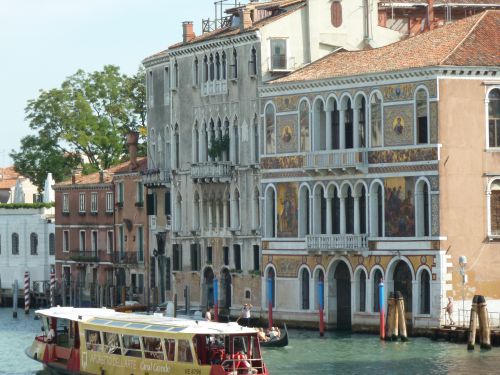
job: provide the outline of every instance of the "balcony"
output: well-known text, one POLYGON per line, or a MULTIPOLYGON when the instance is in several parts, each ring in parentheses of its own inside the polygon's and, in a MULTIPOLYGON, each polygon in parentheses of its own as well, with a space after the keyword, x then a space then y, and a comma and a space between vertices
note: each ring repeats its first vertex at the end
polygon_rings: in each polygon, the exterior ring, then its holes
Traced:
POLYGON ((345 171, 349 169, 361 170, 367 172, 367 152, 360 149, 344 149, 342 150, 337 150, 317 151, 311 152, 306 155, 304 168, 317 170, 340 171, 345 171))
POLYGON ((345 253, 357 253, 368 248, 367 241, 367 234, 323 234, 319 235, 310 235, 306 236, 306 247, 309 252, 322 252, 345 253))
POLYGON ((161 186, 165 186, 170 184, 170 170, 149 169, 145 171, 141 171, 142 179, 144 185, 148 187, 161 186))
POLYGON ((114 263, 118 264, 131 265, 135 265, 139 263, 139 262, 143 262, 144 255, 136 251, 126 251, 124 252, 115 252, 113 257, 114 259, 114 263))
POLYGON ((207 162, 205 163, 195 164, 191 166, 191 175, 193 179, 197 180, 197 182, 230 182, 232 175, 232 162, 207 162))
POLYGON ((103 260, 102 258, 105 251, 101 250, 87 251, 76 250, 72 250, 69 255, 69 259, 76 262, 83 263, 97 263, 103 260))
POLYGON ((227 93, 227 80, 223 79, 225 80, 219 80, 209 81, 202 83, 202 95, 205 96, 212 95, 223 94, 227 93))

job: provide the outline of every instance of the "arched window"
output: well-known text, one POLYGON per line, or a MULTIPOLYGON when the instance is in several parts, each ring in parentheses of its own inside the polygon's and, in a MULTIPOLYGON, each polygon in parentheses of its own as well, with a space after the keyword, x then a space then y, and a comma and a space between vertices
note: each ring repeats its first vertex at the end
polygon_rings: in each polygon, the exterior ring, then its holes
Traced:
POLYGON ((249 63, 249 73, 251 76, 255 76, 257 73, 257 53, 255 47, 252 47, 251 53, 251 57, 249 63))
POLYGON ((303 238, 304 237, 310 234, 310 204, 309 200, 310 200, 309 196, 310 194, 308 186, 301 186, 299 193, 299 237, 303 238))
POLYGON ((332 25, 336 28, 340 27, 342 24, 342 6, 340 1, 334 1, 331 5, 331 21, 332 25))
POLYGON ((206 55, 205 55, 203 59, 203 78, 204 82, 208 82, 209 78, 209 74, 208 59, 206 55))
POLYGON ((350 98, 346 97, 344 101, 344 144, 346 149, 350 149, 354 147, 354 141, 353 136, 354 138, 353 119, 353 111, 352 102, 350 98))
POLYGON ((379 93, 377 92, 371 96, 370 103, 370 117, 371 139, 371 147, 381 147, 383 144, 383 139, 382 126, 383 122, 382 115, 382 99, 379 93))
POLYGON ((253 196, 253 213, 252 218, 253 216, 253 222, 252 229, 257 230, 259 229, 260 225, 260 194, 258 188, 255 188, 255 190, 253 196))
POLYGON ((233 79, 237 79, 238 77, 238 58, 237 54, 236 49, 233 49, 233 59, 232 70, 232 74, 231 78, 233 79))
POLYGON ((220 57, 219 53, 216 53, 215 56, 215 76, 216 80, 220 80, 221 78, 221 64, 220 57))
POLYGON ((299 105, 299 112, 300 134, 300 152, 310 152, 310 113, 309 102, 306 100, 302 100, 299 105))
POLYGON ((198 192, 195 192, 193 202, 193 230, 199 230, 200 228, 200 224, 199 220, 200 214, 200 201, 198 192))
POLYGON ((307 268, 302 268, 300 278, 301 286, 300 290, 301 294, 301 309, 306 310, 310 309, 310 297, 309 288, 310 276, 309 272, 307 268))
POLYGON ((215 70, 214 59, 213 54, 210 54, 209 59, 209 79, 210 81, 214 81, 215 77, 215 70))
POLYGON ((323 286, 323 294, 321 297, 319 288, 319 283, 322 282, 324 283, 324 273, 322 269, 317 269, 315 272, 314 282, 315 296, 315 308, 319 310, 319 303, 321 298, 323 299, 323 307, 325 307, 325 289, 323 286))
POLYGON ((276 233, 276 200, 274 188, 270 187, 266 191, 265 200, 266 204, 265 217, 265 236, 270 238, 275 237, 276 233))
POLYGON ((384 237, 383 224, 383 219, 384 205, 383 198, 384 200, 383 188, 380 183, 376 183, 372 185, 372 191, 370 195, 370 213, 371 211, 370 220, 370 230, 371 236, 376 237, 384 237))
POLYGON ((329 126, 331 135, 327 136, 328 149, 340 149, 340 112, 336 98, 331 97, 328 102, 328 109, 330 113, 330 123, 326 125, 329 126))
POLYGON ((238 189, 235 189, 234 192, 232 205, 233 209, 232 217, 233 221, 231 227, 234 229, 239 229, 240 227, 240 195, 238 189))
POLYGON ((193 70, 192 75, 193 73, 193 85, 198 86, 199 84, 199 64, 198 59, 196 56, 193 63, 193 70))
POLYGON ((314 202, 314 209, 313 213, 314 215, 313 224, 313 228, 314 234, 326 234, 327 232, 326 218, 327 210, 327 204, 324 189, 321 185, 317 185, 314 190, 313 200, 314 202))
POLYGON ((416 236, 421 237, 430 235, 430 225, 431 221, 430 216, 430 203, 429 186, 427 182, 423 180, 421 180, 417 183, 415 195, 416 232, 416 236))
POLYGON ((420 274, 420 314, 430 314, 430 276, 428 270, 423 270, 420 274))
MULTIPOLYGON (((334 185, 330 185, 328 188, 328 202, 331 206, 331 219, 330 217, 331 225, 331 233, 336 234, 340 234, 341 232, 340 226, 341 218, 340 199, 337 187, 334 185)), ((327 229, 330 230, 330 228, 327 229)))
POLYGON ((226 65, 226 56, 225 52, 222 52, 222 63, 221 67, 222 71, 222 79, 225 80, 226 80, 226 70, 227 72, 226 65))
POLYGON ((235 164, 239 164, 240 160, 240 130, 238 124, 238 119, 236 118, 235 117, 233 125, 234 137, 234 160, 235 164))
POLYGON ((324 104, 323 100, 318 99, 314 102, 313 123, 313 150, 326 150, 326 116, 324 104))
POLYGON ((355 225, 354 232, 356 234, 366 234, 367 232, 366 217, 367 219, 366 202, 366 187, 362 184, 358 184, 355 189, 354 206, 354 210, 358 213, 354 215, 356 220, 354 224, 355 225))
MULTIPOLYGON (((229 134, 230 130, 229 121, 227 118, 225 118, 222 130, 222 134, 225 139, 230 139, 230 135, 229 134)), ((231 156, 230 154, 230 150, 227 150, 227 149, 223 151, 223 159, 224 161, 228 161, 231 156)))
POLYGON ((31 233, 30 236, 30 254, 33 255, 37 255, 38 249, 38 237, 36 233, 31 233))
POLYGON ((199 133, 198 122, 195 122, 195 124, 193 130, 193 140, 192 145, 193 159, 193 163, 196 163, 200 161, 199 148, 200 137, 199 133))
POLYGON ((345 211, 346 233, 349 234, 353 234, 354 232, 354 219, 355 215, 354 210, 354 198, 353 196, 351 187, 348 187, 346 192, 345 201, 345 211))
POLYGON ((366 274, 364 270, 360 270, 359 274, 358 287, 358 309, 361 313, 366 311, 366 274))
POLYGON ((14 255, 18 255, 19 253, 19 235, 16 233, 12 233, 12 254, 14 255))
POLYGON ((489 236, 500 236, 500 179, 496 179, 491 182, 488 194, 487 195, 487 201, 489 212, 489 236))
POLYGON ((491 90, 488 96, 488 125, 489 147, 500 147, 500 88, 496 88, 491 90))
MULTIPOLYGON (((354 145, 355 148, 362 148, 366 147, 366 129, 365 131, 366 123, 366 100, 363 95, 359 95, 358 98, 356 109, 358 113, 357 118, 357 129, 358 135, 357 140, 357 144, 354 145)), ((356 142, 356 137, 355 140, 356 142)))
POLYGON ((259 130, 258 119, 257 115, 255 115, 253 121, 253 127, 252 125, 253 133, 253 161, 257 164, 260 160, 260 143, 259 130))
POLYGON ((175 230, 177 231, 181 231, 182 225, 182 198, 180 194, 177 195, 175 210, 175 230))
POLYGON ((178 124, 176 124, 174 130, 174 141, 175 153, 174 166, 176 169, 180 168, 180 142, 179 129, 178 124))
POLYGON ((265 121, 266 143, 266 154, 271 154, 275 153, 276 146, 275 125, 275 109, 272 104, 268 104, 265 108, 265 121))
POLYGON ((177 60, 175 60, 174 65, 174 82, 175 88, 178 88, 179 86, 179 70, 177 60))
POLYGON ((50 233, 49 236, 49 255, 55 255, 55 237, 54 233, 50 233))
POLYGON ((382 273, 380 269, 376 269, 374 273, 373 274, 373 281, 372 279, 373 287, 373 312, 380 312, 380 300, 379 285, 382 279, 382 273))
POLYGON ((416 143, 419 144, 429 143, 429 134, 428 107, 428 99, 427 92, 422 88, 417 91, 415 96, 416 108, 416 143))

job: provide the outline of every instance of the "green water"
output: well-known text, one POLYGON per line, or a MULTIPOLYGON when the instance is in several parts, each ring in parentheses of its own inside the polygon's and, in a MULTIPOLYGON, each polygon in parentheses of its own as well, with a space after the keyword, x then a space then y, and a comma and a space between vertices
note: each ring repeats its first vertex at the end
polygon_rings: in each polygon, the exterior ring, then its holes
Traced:
MULTIPOLYGON (((500 347, 489 351, 482 351, 477 348, 474 352, 467 352, 465 344, 454 344, 443 342, 436 342, 423 338, 414 338, 408 343, 381 342, 376 335, 344 335, 328 332, 321 339, 317 331, 289 330, 290 344, 285 348, 263 349, 264 358, 271 375, 344 374, 464 374, 472 375, 481 374, 500 374, 500 347)), ((41 365, 25 356, 24 349, 30 345, 35 333, 39 332, 40 322, 33 319, 33 312, 26 317, 22 310, 18 310, 18 319, 12 319, 12 309, 0 308, 0 374, 35 374, 42 369, 41 365)))

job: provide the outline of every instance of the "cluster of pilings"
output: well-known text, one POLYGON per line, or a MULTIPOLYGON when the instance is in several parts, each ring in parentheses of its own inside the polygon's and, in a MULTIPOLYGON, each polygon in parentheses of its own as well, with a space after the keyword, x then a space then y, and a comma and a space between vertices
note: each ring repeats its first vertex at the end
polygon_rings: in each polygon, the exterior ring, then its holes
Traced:
POLYGON ((386 340, 394 341, 398 339, 398 337, 403 341, 408 341, 406 324, 404 303, 404 299, 401 292, 397 291, 390 294, 388 300, 387 325, 386 323, 387 330, 387 334, 385 336, 386 340))
POLYGON ((476 330, 479 325, 479 331, 480 347, 483 349, 491 349, 490 332, 488 313, 485 297, 481 295, 475 295, 472 302, 470 314, 469 335, 467 350, 474 350, 476 339, 476 330))

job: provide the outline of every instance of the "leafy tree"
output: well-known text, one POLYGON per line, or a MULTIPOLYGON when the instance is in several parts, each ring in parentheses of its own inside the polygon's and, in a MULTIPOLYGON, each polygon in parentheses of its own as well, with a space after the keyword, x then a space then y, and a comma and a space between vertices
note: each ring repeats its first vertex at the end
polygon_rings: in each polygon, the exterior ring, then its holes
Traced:
POLYGON ((126 152, 126 134, 132 131, 138 131, 146 126, 146 114, 144 76, 144 71, 140 70, 131 77, 121 74, 117 66, 107 65, 102 70, 89 73, 80 70, 65 80, 60 87, 46 91, 41 89, 38 98, 29 101, 25 110, 29 126, 38 134, 27 136, 22 140, 20 152, 12 151, 10 155, 13 159, 16 170, 34 181, 40 189, 44 187, 40 182, 48 172, 52 172, 56 181, 66 178, 75 166, 76 161, 82 159, 89 164, 87 170, 106 169, 120 161, 126 152))

